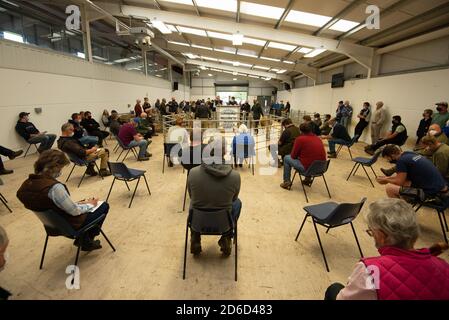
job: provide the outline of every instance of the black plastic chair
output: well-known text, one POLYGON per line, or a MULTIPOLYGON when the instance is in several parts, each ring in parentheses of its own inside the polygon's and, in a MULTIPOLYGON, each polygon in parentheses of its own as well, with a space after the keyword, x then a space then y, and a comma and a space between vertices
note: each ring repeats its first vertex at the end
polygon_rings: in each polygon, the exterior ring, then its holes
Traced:
POLYGON ((296 242, 308 217, 312 217, 312 220, 323 258, 325 263, 326 269, 329 273, 328 265, 316 224, 318 224, 327 228, 326 234, 331 229, 345 225, 350 224, 353 233, 361 256, 363 259, 363 254, 359 243, 357 235, 352 222, 359 214, 367 198, 363 198, 361 202, 353 204, 347 203, 338 204, 334 202, 328 202, 316 205, 308 206, 304 207, 306 214, 295 239, 296 242))
POLYGON ((187 172, 185 190, 184 194, 183 207, 183 212, 185 209, 188 183, 188 179, 190 172, 190 170, 202 164, 202 156, 204 148, 208 145, 202 143, 201 145, 193 146, 180 150, 180 156, 181 164, 187 172), (184 153, 188 152, 187 157, 184 153), (198 159, 197 155, 201 156, 198 159))
MULTIPOLYGON (((12 211, 8 205, 7 203, 8 203, 7 199, 4 197, 2 193, 0 193, 0 200, 3 204, 8 210, 11 214, 12 212, 12 211)), ((3 185, 3 182, 0 178, 0 185, 3 185)))
POLYGON ((355 135, 348 144, 340 144, 338 148, 336 153, 338 158, 338 156, 343 147, 346 146, 348 149, 349 155, 350 153, 351 160, 353 159, 351 151, 351 147, 357 142, 360 137, 359 135, 355 135))
POLYGON ((299 175, 301 183, 304 193, 306 200, 307 203, 308 201, 308 197, 305 188, 304 181, 302 178, 303 175, 306 178, 311 178, 313 184, 314 179, 317 177, 322 177, 324 181, 329 198, 331 198, 331 195, 324 175, 327 171, 329 167, 330 161, 331 160, 324 160, 326 161, 319 160, 315 160, 306 171, 307 172, 302 173, 295 169, 295 172, 289 189, 290 191, 294 181, 297 174, 299 175))
POLYGON ((163 163, 162 173, 164 173, 165 169, 165 165, 166 161, 168 166, 170 159, 171 161, 171 154, 170 154, 173 147, 174 147, 179 144, 177 143, 164 143, 163 163))
POLYGON ((187 254, 188 232, 189 228, 193 231, 198 233, 201 235, 219 235, 221 236, 232 232, 233 234, 235 250, 234 254, 235 256, 235 281, 237 281, 237 222, 234 222, 231 211, 226 209, 220 209, 202 210, 193 208, 189 210, 189 214, 186 225, 185 244, 184 256, 183 279, 185 279, 187 254))
POLYGON ((419 202, 414 205, 418 207, 414 211, 418 212, 420 208, 425 207, 432 209, 433 209, 437 212, 442 232, 445 242, 449 244, 446 232, 449 232, 449 230, 445 214, 446 209, 449 207, 449 203, 445 203, 445 204, 441 203, 423 202, 419 202))
MULTIPOLYGON (((102 215, 87 225, 80 229, 76 230, 66 221, 62 215, 58 213, 51 210, 46 210, 48 211, 38 212, 34 211, 34 212, 43 224, 46 232, 46 237, 43 251, 40 263, 39 269, 42 269, 47 246, 49 237, 63 236, 72 239, 78 240, 80 244, 81 244, 86 232, 99 225, 104 219, 106 215, 102 215)), ((116 250, 105 234, 100 227, 100 232, 106 240, 115 253, 116 250)), ((76 266, 78 262, 79 254, 81 245, 79 245, 77 251, 74 265, 76 266)))
POLYGON ((128 156, 128 155, 131 150, 137 161, 138 157, 138 156, 134 148, 136 147, 131 147, 124 145, 120 138, 117 136, 115 136, 116 139, 118 143, 119 148, 123 149, 122 150, 116 160, 117 161, 119 161, 120 158, 123 153, 123 152, 127 151, 125 154, 125 155, 121 162, 125 161, 128 156))
POLYGON ((377 151, 372 158, 368 158, 360 157, 354 158, 353 160, 355 163, 347 179, 348 182, 352 174, 354 177, 360 167, 362 167, 372 186, 374 189, 374 185, 368 173, 365 168, 366 167, 370 167, 375 177, 377 178, 377 175, 374 170, 372 166, 376 163, 381 153, 381 151, 377 151))
POLYGON ((98 172, 99 177, 103 180, 103 178, 100 173, 100 169, 98 167, 96 163, 96 159, 90 160, 86 160, 78 158, 77 156, 72 154, 66 153, 69 159, 73 164, 73 166, 65 182, 67 183, 67 182, 71 176, 76 166, 84 167, 86 168, 78 185, 78 189, 79 188, 85 176, 88 169, 89 165, 94 164, 98 172))
POLYGON ((31 143, 27 141, 28 145, 28 147, 25 152, 24 157, 24 159, 27 155, 32 145, 34 145, 35 149, 36 147, 36 152, 38 152, 37 144, 41 143, 39 142, 35 143, 31 143))
POLYGON ((255 154, 256 156, 255 149, 255 144, 236 144, 235 149, 232 153, 233 160, 234 166, 235 168, 237 165, 237 160, 246 159, 244 160, 249 159, 248 162, 249 168, 251 168, 253 176, 255 173, 254 160, 255 154))
POLYGON ((116 180, 124 181, 129 191, 130 189, 128 183, 137 179, 137 182, 129 204, 129 209, 132 203, 138 186, 141 178, 143 177, 148 191, 151 196, 151 192, 145 175, 146 171, 144 170, 131 169, 126 166, 123 162, 107 162, 111 173, 114 177, 113 181, 109 190, 108 197, 107 195, 106 201, 108 201, 110 195, 113 187, 116 180))

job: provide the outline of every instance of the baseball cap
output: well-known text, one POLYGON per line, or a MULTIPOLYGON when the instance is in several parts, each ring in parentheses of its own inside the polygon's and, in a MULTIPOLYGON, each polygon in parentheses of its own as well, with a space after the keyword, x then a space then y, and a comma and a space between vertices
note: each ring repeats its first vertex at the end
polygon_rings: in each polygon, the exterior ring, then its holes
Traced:
POLYGON ((448 107, 448 102, 439 102, 435 104, 438 106, 443 106, 448 107))
POLYGON ((19 114, 19 118, 22 118, 30 114, 31 113, 24 112, 20 112, 19 114))

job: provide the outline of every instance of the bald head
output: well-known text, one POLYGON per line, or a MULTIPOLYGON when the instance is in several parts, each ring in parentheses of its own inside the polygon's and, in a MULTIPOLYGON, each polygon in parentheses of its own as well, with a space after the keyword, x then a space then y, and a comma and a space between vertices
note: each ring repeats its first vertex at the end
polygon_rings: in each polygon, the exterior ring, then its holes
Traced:
POLYGON ((441 132, 441 128, 439 124, 431 124, 433 125, 429 126, 428 134, 431 136, 439 135, 442 131, 441 132))
POLYGON ((146 118, 147 117, 147 113, 146 112, 142 112, 140 116, 142 118, 146 118))
POLYGON ((384 105, 385 104, 381 101, 380 101, 376 103, 377 109, 379 109, 383 107, 384 105))

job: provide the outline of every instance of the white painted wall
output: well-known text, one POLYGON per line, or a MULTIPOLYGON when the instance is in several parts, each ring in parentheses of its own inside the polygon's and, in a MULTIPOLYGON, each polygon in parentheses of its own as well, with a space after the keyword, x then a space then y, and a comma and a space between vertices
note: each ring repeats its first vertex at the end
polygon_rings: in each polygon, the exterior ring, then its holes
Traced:
MULTIPOLYGON (((334 115, 338 100, 350 100, 355 112, 350 129, 351 136, 357 121, 356 115, 360 110, 364 101, 368 101, 373 105, 378 101, 383 101, 390 116, 399 115, 401 116, 411 139, 416 139, 415 134, 424 109, 430 108, 435 109, 434 103, 449 100, 449 69, 373 78, 361 80, 347 81, 344 88, 332 89, 330 84, 325 84, 312 87, 294 89, 290 92, 278 91, 278 99, 289 100, 293 109, 311 112, 328 113, 334 115)), ((365 130, 363 140, 370 142, 369 130, 365 130)), ((390 124, 383 129, 387 131, 391 125, 390 124)))
POLYGON ((190 99, 190 89, 180 85, 178 91, 172 92, 170 82, 162 79, 148 77, 135 73, 124 71, 111 66, 92 64, 80 59, 5 41, 0 41, 0 139, 0 144, 6 147, 14 149, 28 147, 24 140, 16 134, 14 127, 20 111, 31 112, 30 121, 34 123, 39 130, 59 134, 61 125, 70 117, 71 113, 86 110, 91 111, 94 117, 99 120, 103 109, 115 109, 120 112, 129 112, 128 105, 133 109, 136 98, 142 98, 147 96, 152 104, 158 98, 164 98, 168 99, 173 96, 179 100, 190 99), (37 115, 34 111, 36 107, 42 108, 42 113, 37 115))

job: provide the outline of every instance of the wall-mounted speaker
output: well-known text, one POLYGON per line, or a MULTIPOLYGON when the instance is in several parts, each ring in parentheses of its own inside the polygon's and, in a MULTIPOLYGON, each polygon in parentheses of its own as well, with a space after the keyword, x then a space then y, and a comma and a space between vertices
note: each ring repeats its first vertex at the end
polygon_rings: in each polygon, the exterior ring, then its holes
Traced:
POLYGON ((178 82, 173 82, 173 91, 177 91, 178 89, 178 82))
POLYGON ((284 88, 286 91, 290 91, 291 89, 290 84, 288 83, 284 83, 284 88))

